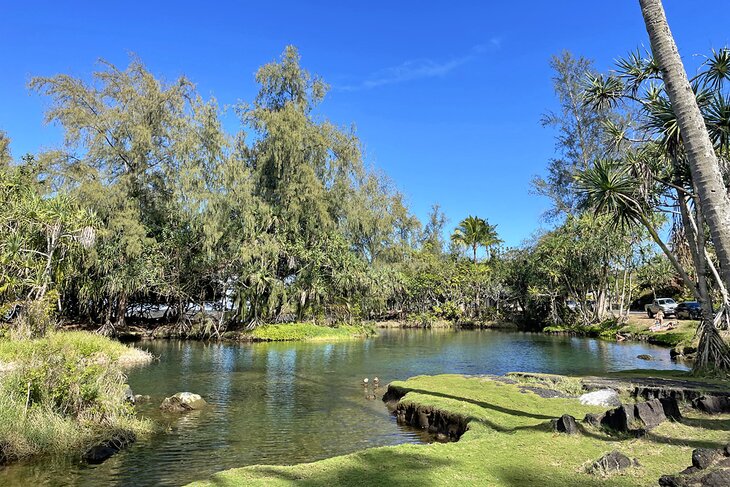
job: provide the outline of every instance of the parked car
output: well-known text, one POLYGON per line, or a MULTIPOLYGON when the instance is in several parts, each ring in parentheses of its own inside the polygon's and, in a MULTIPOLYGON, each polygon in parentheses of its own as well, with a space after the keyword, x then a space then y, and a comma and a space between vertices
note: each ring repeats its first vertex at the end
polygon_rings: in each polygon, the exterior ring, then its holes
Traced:
POLYGON ((675 315, 676 311, 677 303, 673 299, 669 298, 658 298, 651 303, 646 305, 645 309, 649 317, 652 318, 661 310, 665 316, 675 315))
POLYGON ((700 304, 696 301, 686 301, 688 302, 683 302, 677 305, 675 312, 678 319, 699 319, 701 312, 700 304))

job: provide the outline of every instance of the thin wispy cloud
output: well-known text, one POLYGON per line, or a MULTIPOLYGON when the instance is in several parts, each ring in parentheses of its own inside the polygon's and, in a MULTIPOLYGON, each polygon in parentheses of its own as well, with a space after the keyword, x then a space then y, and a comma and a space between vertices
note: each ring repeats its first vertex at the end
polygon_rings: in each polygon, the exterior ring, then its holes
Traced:
POLYGON ((501 47, 501 42, 499 38, 491 38, 488 43, 474 46, 466 55, 443 61, 438 61, 426 58, 406 61, 399 65, 374 72, 361 82, 354 84, 334 87, 340 91, 356 91, 373 89, 383 86, 421 79, 443 77, 458 68, 476 59, 487 52, 494 51, 501 47))

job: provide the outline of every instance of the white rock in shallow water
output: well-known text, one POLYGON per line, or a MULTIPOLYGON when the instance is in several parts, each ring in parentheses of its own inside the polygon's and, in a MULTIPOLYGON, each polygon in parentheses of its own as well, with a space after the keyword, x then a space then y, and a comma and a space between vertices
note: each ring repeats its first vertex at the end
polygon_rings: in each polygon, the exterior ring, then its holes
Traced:
POLYGON ((586 405, 590 405, 614 407, 621 406, 621 401, 617 392, 611 389, 603 389, 581 395, 579 398, 580 403, 586 405))

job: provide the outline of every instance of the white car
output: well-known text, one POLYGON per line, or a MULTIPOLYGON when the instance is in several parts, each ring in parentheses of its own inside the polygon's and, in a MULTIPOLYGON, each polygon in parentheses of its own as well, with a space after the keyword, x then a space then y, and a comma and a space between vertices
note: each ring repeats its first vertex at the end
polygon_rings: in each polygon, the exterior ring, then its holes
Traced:
POLYGON ((652 318, 661 310, 665 316, 670 316, 676 314, 676 310, 677 304, 673 299, 669 298, 658 298, 651 303, 646 305, 645 309, 649 317, 652 318))

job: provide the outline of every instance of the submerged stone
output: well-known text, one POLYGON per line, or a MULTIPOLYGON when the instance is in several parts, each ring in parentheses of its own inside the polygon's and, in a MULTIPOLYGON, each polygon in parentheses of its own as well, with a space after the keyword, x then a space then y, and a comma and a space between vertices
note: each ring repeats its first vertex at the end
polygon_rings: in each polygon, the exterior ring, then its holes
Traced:
POLYGON ((149 395, 143 395, 137 394, 134 396, 134 400, 135 404, 140 403, 148 402, 151 398, 149 395))
POLYGON ((83 455, 83 459, 88 463, 93 464, 98 464, 102 463, 109 458, 115 454, 120 450, 116 447, 105 445, 98 445, 91 448, 83 455))
POLYGON ((112 438, 90 448, 84 453, 82 457, 85 462, 92 464, 100 464, 124 448, 133 443, 136 439, 135 434, 131 433, 117 435, 112 438))

